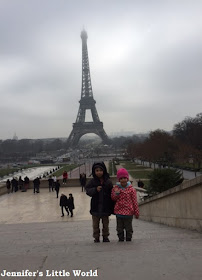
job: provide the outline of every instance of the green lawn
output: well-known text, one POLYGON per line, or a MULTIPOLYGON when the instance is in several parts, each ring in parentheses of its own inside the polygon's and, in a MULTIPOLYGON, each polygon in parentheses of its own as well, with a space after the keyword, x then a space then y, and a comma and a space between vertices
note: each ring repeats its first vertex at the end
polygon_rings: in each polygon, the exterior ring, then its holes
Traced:
POLYGON ((136 163, 130 162, 120 162, 120 166, 121 165, 128 170, 138 169, 142 170, 147 169, 149 168, 144 166, 138 165, 136 163))
POLYGON ((133 177, 138 181, 138 179, 148 179, 148 175, 154 170, 144 166, 138 165, 135 163, 126 161, 122 161, 121 163, 120 161, 120 165, 121 165, 128 170, 129 174, 133 177))
POLYGON ((20 169, 18 168, 7 168, 3 169, 0 169, 0 177, 6 176, 10 174, 14 174, 13 173, 18 171, 20 169))
POLYGON ((152 168, 150 172, 149 170, 147 171, 142 170, 136 171, 129 171, 129 174, 138 181, 138 179, 148 179, 148 175, 153 171, 152 168))
POLYGON ((70 164, 68 165, 64 165, 61 169, 56 171, 56 172, 53 173, 53 175, 57 177, 62 175, 64 171, 68 171, 67 172, 71 170, 72 170, 78 166, 75 164, 70 164))

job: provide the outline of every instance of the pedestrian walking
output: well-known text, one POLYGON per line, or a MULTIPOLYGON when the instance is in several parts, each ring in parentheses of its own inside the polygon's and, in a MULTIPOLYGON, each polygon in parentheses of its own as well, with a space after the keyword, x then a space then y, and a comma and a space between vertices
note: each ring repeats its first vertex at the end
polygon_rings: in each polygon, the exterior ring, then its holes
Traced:
POLYGON ((49 190, 50 193, 52 191, 50 190, 54 191, 54 181, 51 175, 48 180, 49 190))
POLYGON ((34 194, 36 192, 37 193, 41 192, 39 191, 40 185, 40 181, 39 177, 36 177, 33 181, 34 189, 34 194))
POLYGON ((6 183, 7 191, 8 195, 10 193, 11 185, 11 183, 9 179, 7 179, 6 183))
POLYGON ((20 175, 18 182, 19 190, 23 190, 24 185, 24 181, 22 179, 20 175))
POLYGON ((108 242, 110 241, 108 237, 109 235, 109 217, 113 212, 113 202, 111 198, 111 191, 113 187, 112 183, 109 178, 109 173, 108 175, 106 167, 104 162, 93 163, 92 169, 92 173, 93 177, 86 186, 86 194, 91 197, 91 207, 90 212, 92 216, 93 228, 93 232, 94 242, 96 243, 100 242, 100 220, 102 220, 103 227, 102 230, 103 242, 108 242))
POLYGON ((74 198, 72 194, 70 192, 68 202, 68 207, 71 214, 71 217, 73 217, 73 209, 75 209, 74 202, 74 198))
POLYGON ((16 192, 18 191, 18 182, 16 178, 14 176, 13 179, 11 181, 11 186, 12 186, 11 191, 13 194, 13 191, 16 192))
POLYGON ((86 181, 86 175, 87 174, 83 173, 81 174, 80 175, 80 184, 82 188, 82 193, 84 189, 85 191, 86 181))
POLYGON ((64 207, 67 213, 68 216, 69 214, 68 205, 68 201, 67 196, 62 193, 60 197, 60 204, 62 215, 61 217, 64 217, 64 209, 63 211, 64 207))
POLYGON ((53 178, 53 184, 55 190, 56 183, 57 181, 57 177, 55 176, 51 177, 53 178))
POLYGON ((118 181, 119 181, 115 187, 113 187, 111 195, 112 199, 117 203, 115 203, 114 212, 116 214, 117 230, 117 234, 120 242, 124 241, 125 237, 127 241, 132 241, 133 229, 132 225, 133 217, 134 214, 137 220, 139 217, 139 210, 137 200, 137 196, 136 191, 129 180, 129 175, 126 169, 122 168, 120 169, 119 169, 117 173, 117 177, 118 181), (124 231, 125 229, 126 233, 126 237, 124 231))
POLYGON ((29 178, 26 176, 24 179, 24 190, 22 191, 26 192, 29 186, 29 182, 30 182, 29 178))
POLYGON ((59 180, 57 180, 55 185, 56 197, 58 198, 60 186, 60 184, 59 180))

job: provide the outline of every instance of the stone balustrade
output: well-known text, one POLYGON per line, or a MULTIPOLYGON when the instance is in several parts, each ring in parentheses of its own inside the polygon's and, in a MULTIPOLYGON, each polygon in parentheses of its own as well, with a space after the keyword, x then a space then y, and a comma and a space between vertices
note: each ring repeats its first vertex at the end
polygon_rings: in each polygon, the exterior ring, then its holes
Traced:
POLYGON ((171 226, 190 229, 195 230, 202 232, 202 175, 188 181, 186 181, 175 187, 150 198, 139 204, 140 210, 140 219, 164 224, 171 226))

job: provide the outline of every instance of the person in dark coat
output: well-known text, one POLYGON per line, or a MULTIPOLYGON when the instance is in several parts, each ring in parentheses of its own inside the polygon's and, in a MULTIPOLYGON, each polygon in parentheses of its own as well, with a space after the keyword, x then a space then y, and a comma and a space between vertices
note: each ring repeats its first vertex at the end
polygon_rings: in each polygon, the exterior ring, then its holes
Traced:
POLYGON ((24 182, 21 177, 20 175, 18 182, 19 188, 21 190, 23 190, 24 182))
POLYGON ((58 198, 59 191, 60 187, 60 183, 58 179, 55 184, 55 189, 57 197, 58 198))
POLYGON ((29 186, 29 182, 30 182, 29 178, 26 176, 24 179, 24 190, 22 191, 26 192, 29 186))
POLYGON ((62 213, 62 216, 60 217, 64 217, 64 211, 63 209, 64 207, 67 213, 67 215, 69 215, 68 204, 68 200, 66 195, 62 194, 61 193, 60 200, 60 205, 62 213))
POLYGON ((16 193, 18 190, 18 182, 16 178, 13 178, 11 181, 11 185, 12 187, 11 192, 15 191, 16 193))
POLYGON ((111 192, 113 185, 109 178, 109 173, 108 175, 106 167, 103 161, 98 163, 94 163, 92 167, 92 173, 93 177, 90 181, 86 186, 86 194, 91 197, 91 207, 90 212, 92 216, 93 226, 93 232, 94 242, 100 242, 100 227, 99 229, 100 220, 102 220, 103 228, 102 230, 103 242, 109 242, 109 217, 113 212, 113 207, 114 203, 111 198, 111 192))
POLYGON ((35 193, 39 193, 40 181, 39 177, 38 177, 33 180, 34 188, 34 193, 37 192, 35 193))
POLYGON ((7 179, 6 183, 7 191, 8 195, 10 193, 11 183, 9 179, 7 179))
POLYGON ((80 175, 80 184, 82 188, 82 193, 84 189, 85 189, 86 181, 86 175, 87 174, 83 173, 81 174, 80 175))
POLYGON ((71 217, 73 217, 73 209, 75 209, 74 202, 74 198, 72 194, 70 192, 68 202, 68 207, 71 214, 71 217))
POLYGON ((144 188, 144 183, 139 179, 138 183, 138 187, 143 188, 144 188))
POLYGON ((51 188, 53 192, 54 190, 54 181, 51 175, 48 180, 49 188, 49 192, 51 192, 51 188))

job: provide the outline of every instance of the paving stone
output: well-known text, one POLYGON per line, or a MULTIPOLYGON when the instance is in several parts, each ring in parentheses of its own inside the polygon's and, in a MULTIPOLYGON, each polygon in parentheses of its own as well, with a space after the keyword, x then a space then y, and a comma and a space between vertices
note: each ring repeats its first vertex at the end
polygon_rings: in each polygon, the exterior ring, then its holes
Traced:
POLYGON ((114 216, 110 216, 110 243, 105 243, 101 242, 96 244, 93 242, 91 217, 89 213, 90 202, 90 198, 78 188, 61 188, 61 192, 69 193, 72 192, 75 198, 75 210, 73 218, 67 217, 61 218, 60 208, 55 193, 49 193, 48 189, 44 189, 38 194, 33 194, 31 190, 25 193, 20 192, 7 195, 0 196, 0 274, 5 270, 9 272, 16 271, 29 270, 29 272, 38 272, 37 276, 29 277, 10 277, 12 276, 5 277, 1 276, 2 279, 89 279, 142 280, 150 279, 151 280, 163 279, 168 280, 197 280, 202 279, 202 235, 196 232, 143 221, 134 219, 133 224, 134 233, 132 242, 119 242, 116 233, 116 221, 114 216), (74 276, 73 270, 80 270, 84 272, 94 273, 99 276, 74 276), (55 275, 60 270, 68 274, 71 276, 48 276, 53 271, 55 275))

